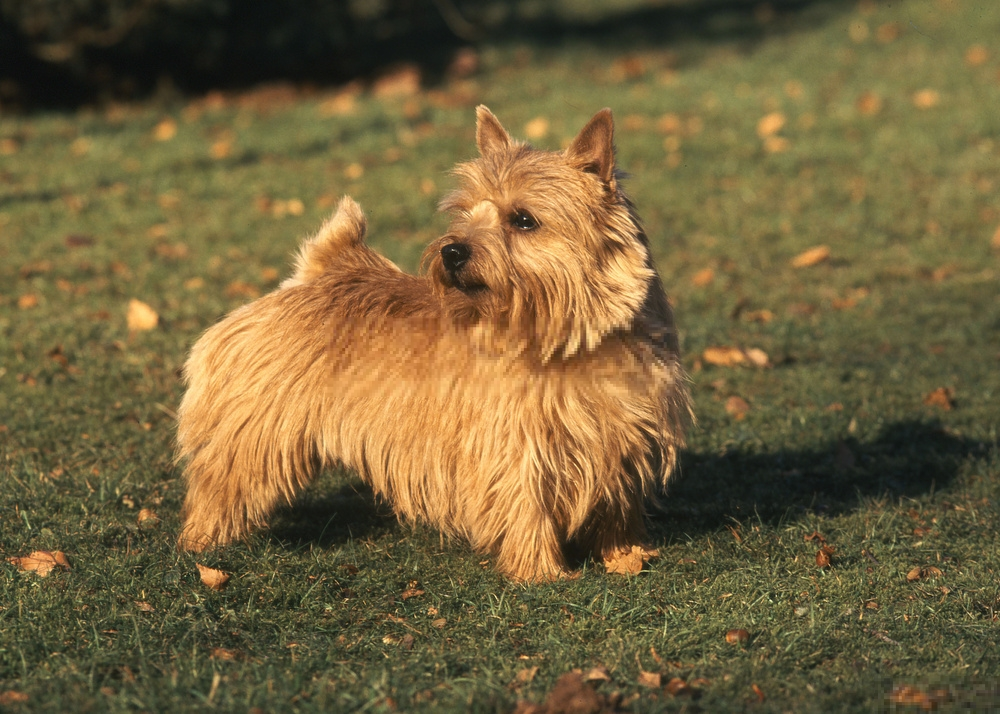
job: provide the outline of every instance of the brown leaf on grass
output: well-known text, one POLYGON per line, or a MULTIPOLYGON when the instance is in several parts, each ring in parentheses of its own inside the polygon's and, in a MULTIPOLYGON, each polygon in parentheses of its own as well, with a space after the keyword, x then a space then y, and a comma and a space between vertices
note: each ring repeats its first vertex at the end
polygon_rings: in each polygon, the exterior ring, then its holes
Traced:
POLYGON ((953 409, 955 405, 954 398, 954 392, 951 388, 941 387, 934 390, 925 396, 923 400, 923 405, 938 407, 946 411, 953 409))
POLYGON ((764 148, 767 153, 782 153, 786 151, 790 148, 790 142, 787 138, 780 136, 769 136, 764 139, 764 148))
POLYGON ((661 674, 654 672, 648 672, 640 670, 637 680, 637 683, 641 686, 651 688, 658 688, 662 686, 662 678, 661 674))
POLYGON ((759 687, 756 683, 752 683, 751 687, 758 699, 758 702, 763 702, 766 698, 764 693, 760 686, 759 687))
POLYGON ((607 572, 624 575, 634 575, 640 573, 645 563, 659 556, 658 550, 641 547, 634 544, 629 551, 620 551, 613 555, 605 557, 604 564, 607 572))
POLYGON ((792 267, 799 268, 811 267, 819 264, 829 259, 831 252, 829 247, 825 245, 818 245, 803 252, 794 257, 791 262, 792 267))
POLYGON ((44 578, 57 568, 64 571, 70 570, 70 564, 63 551, 51 551, 39 550, 31 553, 27 556, 8 558, 8 561, 23 571, 35 573, 44 578))
POLYGON ((613 694, 607 697, 599 693, 583 681, 581 674, 577 672, 570 672, 561 676, 542 704, 536 704, 522 700, 518 702, 513 714, 612 714, 619 711, 618 704, 619 698, 613 694))
POLYGON ((525 136, 529 139, 540 139, 545 137, 549 131, 550 121, 545 117, 539 116, 529 121, 524 128, 525 136))
POLYGON ((683 678, 677 677, 673 677, 665 684, 665 691, 674 696, 681 696, 693 694, 695 690, 683 678))
POLYGON ((727 643, 733 645, 743 645, 747 643, 749 639, 749 632, 745 629, 739 628, 727 631, 725 638, 727 643))
POLYGON ((208 567, 201 564, 196 564, 202 583, 213 590, 222 590, 227 584, 230 578, 230 575, 220 570, 208 567))
POLYGON ((159 517, 151 508, 141 508, 137 516, 137 522, 139 525, 150 526, 156 526, 160 521, 159 517))
POLYGON ((696 272, 691 279, 692 284, 697 287, 704 287, 710 284, 714 281, 715 275, 713 268, 706 268, 696 272))
POLYGON ((707 363, 716 366, 730 367, 747 362, 743 350, 735 347, 722 346, 706 348, 702 354, 702 359, 707 363))
POLYGON ((940 93, 936 90, 928 88, 916 92, 911 98, 915 107, 922 110, 930 109, 938 105, 940 101, 940 93))
POLYGON ((151 613, 155 611, 155 607, 149 603, 145 601, 136 601, 135 603, 139 610, 143 612, 151 613))
POLYGON ((10 156, 19 152, 20 144, 14 139, 8 138, 0 139, 0 155, 5 156, 10 156))
POLYGON ((905 706, 916 706, 926 711, 936 710, 941 704, 949 702, 950 695, 947 690, 942 689, 927 691, 906 685, 897 685, 890 694, 889 698, 892 703, 905 706))
POLYGON ((159 322, 159 315, 153 308, 144 302, 134 298, 129 301, 126 318, 128 329, 133 332, 142 331, 147 331, 156 328, 159 322))
POLYGON ((780 112, 773 112, 768 114, 759 120, 757 126, 757 133, 760 138, 765 139, 778 133, 784 126, 786 122, 786 116, 780 112))
POLYGON ((237 651, 220 647, 214 647, 210 652, 210 658, 212 659, 226 661, 235 661, 241 656, 237 651))
POLYGON ((420 68, 414 63, 405 63, 392 68, 377 79, 372 86, 372 93, 376 98, 383 99, 406 97, 411 97, 419 93, 421 82, 421 75, 420 68))
POLYGON ((742 349, 730 346, 713 346, 705 349, 702 354, 702 358, 706 363, 714 366, 729 367, 746 364, 761 368, 770 366, 769 358, 766 352, 757 348, 742 349))
POLYGON ((237 297, 252 298, 257 298, 260 294, 259 288, 243 280, 235 280, 226 287, 225 293, 227 297, 233 298, 237 297))
POLYGON ((835 550, 832 546, 823 545, 817 553, 815 559, 817 567, 824 569, 831 567, 831 560, 835 550))
POLYGON ((991 239, 990 244, 993 249, 1000 250, 1000 226, 998 226, 991 239))
POLYGON ((824 536, 817 531, 814 530, 811 534, 804 536, 804 541, 809 542, 817 539, 820 543, 825 544, 826 540, 824 536))
POLYGON ((585 682, 600 682, 611 681, 610 673, 606 667, 598 665, 592 668, 582 675, 585 682))
POLYGON ((978 44, 974 44, 967 49, 965 55, 965 60, 968 65, 972 67, 980 66, 986 63, 989 59, 989 52, 985 46, 978 44))
POLYGON ((917 566, 908 571, 906 576, 907 582, 913 582, 924 579, 931 578, 937 578, 943 576, 943 572, 938 568, 934 566, 922 567, 917 566))
POLYGON ((0 707, 7 707, 28 702, 29 700, 29 696, 22 692, 14 690, 8 690, 0 693, 0 707))
POLYGON ((882 98, 874 92, 870 91, 865 91, 857 99, 855 105, 861 115, 868 116, 873 116, 881 111, 883 104, 882 98))
POLYGON ((750 410, 751 408, 748 402, 739 396, 733 395, 726 400, 725 407, 726 412, 732 416, 737 420, 742 420, 750 410))
POLYGON ((425 591, 421 589, 414 587, 410 587, 404 591, 401 595, 401 599, 405 601, 410 598, 417 597, 424 595, 425 591))
POLYGON ((96 241, 93 237, 80 234, 70 234, 65 237, 64 242, 68 248, 73 248, 90 247, 95 245, 96 241))
POLYGON ((37 306, 39 301, 38 296, 32 293, 20 295, 17 301, 18 308, 24 310, 33 308, 37 306))
POLYGON ((168 117, 159 122, 154 129, 153 134, 154 138, 158 141, 168 141, 174 138, 177 132, 177 124, 175 120, 168 117))
POLYGON ((433 620, 431 624, 434 628, 438 629, 442 629, 446 626, 447 622, 447 618, 439 618, 434 620, 433 620))
POLYGON ((539 670, 539 666, 534 666, 522 669, 517 672, 514 679, 514 683, 521 685, 529 683, 533 681, 539 670))

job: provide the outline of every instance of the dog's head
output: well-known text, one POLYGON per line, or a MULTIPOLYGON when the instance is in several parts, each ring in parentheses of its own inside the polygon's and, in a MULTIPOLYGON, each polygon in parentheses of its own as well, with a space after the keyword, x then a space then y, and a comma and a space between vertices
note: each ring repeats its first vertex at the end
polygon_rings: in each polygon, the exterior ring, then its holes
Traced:
POLYGON ((452 313, 486 334, 501 337, 504 343, 538 347, 544 360, 595 348, 610 331, 628 328, 643 304, 651 281, 656 280, 645 237, 629 201, 621 190, 615 164, 612 114, 607 108, 596 114, 563 152, 540 151, 513 139, 484 105, 477 108, 477 141, 480 157, 455 168, 461 186, 444 200, 441 208, 453 216, 447 233, 429 246, 423 262, 452 313))

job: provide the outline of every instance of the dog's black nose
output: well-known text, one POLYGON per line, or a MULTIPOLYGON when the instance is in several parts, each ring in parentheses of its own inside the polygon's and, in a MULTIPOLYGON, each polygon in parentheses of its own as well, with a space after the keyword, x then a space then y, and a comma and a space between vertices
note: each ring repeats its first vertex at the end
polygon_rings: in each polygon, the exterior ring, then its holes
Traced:
POLYGON ((460 243, 453 243, 444 246, 441 250, 442 259, 444 266, 449 272, 454 273, 460 270, 471 257, 471 250, 467 245, 460 243))

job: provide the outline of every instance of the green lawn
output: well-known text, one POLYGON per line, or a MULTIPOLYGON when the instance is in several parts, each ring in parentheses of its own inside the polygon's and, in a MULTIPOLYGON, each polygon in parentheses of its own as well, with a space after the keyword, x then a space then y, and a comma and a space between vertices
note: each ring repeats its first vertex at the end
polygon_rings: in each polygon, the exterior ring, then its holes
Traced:
POLYGON ((629 6, 559 37, 502 38, 479 49, 479 72, 467 78, 428 79, 412 97, 274 87, 249 92, 0 119, 0 564, 0 711, 511 711, 519 700, 542 702, 562 673, 603 665, 612 677, 597 688, 631 711, 914 711, 1000 708, 1000 444, 1000 4, 979 0, 911 0, 894 2, 802 2, 779 12, 629 6), (370 243, 409 270, 446 223, 434 206, 452 183, 447 170, 474 153, 474 105, 488 104, 514 134, 555 149, 603 105, 615 110, 619 157, 677 312, 699 420, 652 532, 662 557, 637 578, 610 577, 595 565, 575 581, 527 587, 506 583, 484 558, 424 527, 402 527, 351 473, 329 473, 252 541, 196 558, 174 550, 183 485, 172 458, 180 367, 197 336, 225 312, 277 286, 300 239, 318 226, 342 193, 354 195, 370 216, 370 243), (72 568, 42 578, 5 561, 37 550, 64 551, 72 568), (703 352, 719 346, 764 350, 772 367, 714 366, 703 352), (125 317, 131 299, 142 300, 161 316, 157 329, 130 332, 125 317), (195 561, 232 574, 227 588, 217 592, 201 584, 195 561), (822 244, 830 255, 811 267, 793 267, 795 256, 822 244), (664 684, 683 678, 694 693, 671 694, 664 684), (747 630, 745 645, 727 644, 726 632, 747 630), (831 566, 816 565, 823 545, 833 548, 831 566), (136 520, 144 507, 161 520, 136 520))

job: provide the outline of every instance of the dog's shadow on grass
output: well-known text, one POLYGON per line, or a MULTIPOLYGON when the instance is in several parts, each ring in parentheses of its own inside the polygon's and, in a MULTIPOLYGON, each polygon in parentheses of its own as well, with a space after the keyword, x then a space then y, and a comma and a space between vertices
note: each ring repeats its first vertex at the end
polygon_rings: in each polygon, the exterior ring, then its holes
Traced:
POLYGON ((355 475, 336 474, 333 484, 329 480, 330 474, 325 475, 298 498, 293 506, 284 508, 275 515, 270 531, 270 536, 281 542, 289 544, 312 544, 324 549, 356 539, 376 537, 395 528, 398 521, 391 508, 384 500, 375 496, 374 492, 355 475))
MULTIPOLYGON (((857 509, 865 499, 883 497, 917 497, 948 486, 969 456, 988 453, 987 444, 955 435, 937 423, 912 420, 887 425, 873 440, 837 439, 819 448, 757 453, 735 447, 714 455, 689 451, 682 455, 680 473, 661 500, 662 509, 652 514, 651 533, 654 542, 715 531, 733 522, 751 518, 772 524, 810 514, 835 515, 857 509)), ((270 536, 284 543, 312 544, 324 548, 388 533, 399 526, 390 506, 355 476, 342 474, 329 481, 329 474, 305 492, 293 507, 281 510, 273 522, 270 536)))
POLYGON ((662 500, 662 509, 652 517, 654 540, 714 531, 735 521, 753 518, 772 525, 809 514, 837 515, 857 509, 867 498, 916 498, 947 486, 957 475, 967 457, 988 452, 987 443, 958 436, 937 423, 909 420, 886 425, 873 440, 862 441, 852 438, 831 441, 822 448, 755 453, 737 448, 714 454, 686 452, 682 457, 681 473, 662 500))

